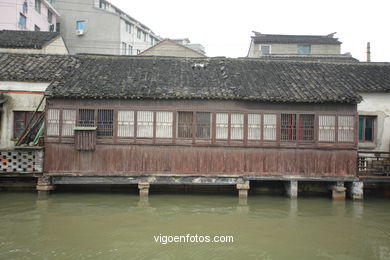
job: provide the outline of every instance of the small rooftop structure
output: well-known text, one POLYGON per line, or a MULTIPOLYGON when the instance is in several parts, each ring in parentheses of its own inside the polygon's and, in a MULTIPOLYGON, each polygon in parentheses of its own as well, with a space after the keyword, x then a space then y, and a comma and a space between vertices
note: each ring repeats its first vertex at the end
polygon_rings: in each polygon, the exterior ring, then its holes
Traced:
MULTIPOLYGON (((166 40, 161 41, 155 45, 147 49, 139 54, 141 56, 160 56, 181 57, 207 57, 204 53, 197 50, 188 45, 184 45, 181 43, 168 39, 164 39, 166 40)), ((203 48, 204 50, 203 46, 199 45, 203 48)))
POLYGON ((285 43, 283 44, 290 43, 315 44, 329 44, 340 45, 342 42, 339 41, 338 38, 333 38, 336 33, 336 32, 326 35, 292 35, 270 34, 262 34, 258 32, 254 31, 253 32, 255 35, 251 37, 253 38, 255 43, 259 44, 264 43, 285 43))

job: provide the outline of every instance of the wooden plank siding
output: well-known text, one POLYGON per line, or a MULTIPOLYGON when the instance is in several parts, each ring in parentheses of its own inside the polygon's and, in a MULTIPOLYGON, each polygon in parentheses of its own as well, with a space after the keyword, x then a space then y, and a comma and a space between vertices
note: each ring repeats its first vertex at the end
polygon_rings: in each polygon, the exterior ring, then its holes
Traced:
MULTIPOLYGON (((356 176, 357 140, 357 116, 356 105, 346 104, 307 104, 269 103, 226 101, 189 100, 185 101, 121 100, 71 100, 49 99, 47 109, 58 109, 67 113, 72 109, 92 109, 96 111, 109 109, 113 111, 114 119, 112 136, 96 136, 96 144, 93 151, 82 151, 77 149, 74 136, 60 135, 65 126, 59 124, 60 136, 45 135, 45 172, 50 173, 89 175, 175 174, 216 175, 283 175, 306 176, 356 176), (296 114, 297 120, 302 115, 315 115, 307 121, 314 129, 302 130, 304 126, 296 124, 295 140, 281 140, 281 117, 283 113, 296 114), (335 126, 334 141, 319 141, 319 119, 320 115, 335 115, 335 126), (337 126, 339 117, 348 116, 354 118, 354 132, 351 140, 344 142, 337 142, 337 126), (181 111, 193 112, 192 127, 186 127, 187 131, 192 131, 192 137, 181 138, 178 129, 178 113, 181 111), (223 121, 229 128, 226 139, 218 138, 216 131, 217 113, 228 113, 228 120, 223 121), (275 140, 264 140, 270 133, 262 131, 264 124, 269 124, 270 129, 276 127, 275 140), (202 128, 202 134, 198 139, 196 121, 202 120, 202 127, 210 125, 211 134, 202 128), (264 115, 276 114, 276 122, 269 120, 263 121, 264 115), (252 131, 260 128, 261 132, 257 135, 247 133, 249 123, 252 131), (147 137, 137 132, 143 128, 147 128, 147 137), (299 136, 304 135, 310 139, 313 134, 313 140, 302 140, 299 136), (134 111, 130 115, 121 111, 134 111), (129 131, 124 130, 125 125, 129 127, 129 131), (253 114, 260 118, 255 120, 253 114), (143 120, 138 123, 137 117, 143 120), (171 122, 172 128, 166 125, 171 122), (211 113, 209 118, 205 112, 211 113), (155 128, 149 128, 150 123, 155 128), (234 131, 230 128, 234 124, 234 131)), ((344 131, 350 131, 347 124, 344 131)), ((66 121, 67 127, 73 123, 66 121)), ((60 112, 60 118, 64 117, 60 112)))
POLYGON ((83 151, 76 151, 73 144, 48 144, 46 147, 47 151, 45 157, 45 171, 51 173, 70 173, 90 175, 155 174, 209 174, 230 175, 243 174, 312 176, 356 176, 356 150, 327 150, 305 149, 257 148, 235 148, 229 149, 218 147, 197 147, 142 145, 117 145, 113 146, 97 145, 93 152, 83 151))

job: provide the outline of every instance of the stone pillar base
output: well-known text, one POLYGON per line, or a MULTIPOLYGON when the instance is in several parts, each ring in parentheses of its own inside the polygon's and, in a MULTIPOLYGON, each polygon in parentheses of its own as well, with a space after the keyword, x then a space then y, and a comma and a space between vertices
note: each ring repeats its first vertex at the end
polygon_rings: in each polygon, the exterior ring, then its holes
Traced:
POLYGON ((139 195, 142 197, 147 197, 149 195, 149 191, 150 185, 148 182, 139 182, 138 185, 139 191, 139 195))
POLYGON ((50 177, 45 176, 41 176, 43 177, 38 178, 36 189, 37 190, 39 194, 48 194, 50 191, 55 190, 56 186, 51 183, 51 181, 50 177))
POLYGON ((292 199, 296 199, 298 196, 298 181, 294 180, 290 180, 292 181, 285 182, 285 185, 287 196, 292 199))
POLYGON ((333 200, 345 200, 346 196, 346 189, 343 182, 338 182, 338 183, 330 187, 330 188, 332 192, 332 196, 333 200))
POLYGON ((351 184, 350 193, 350 197, 355 200, 362 200, 363 198, 363 189, 364 185, 363 182, 352 182, 351 184))
POLYGON ((239 198, 247 198, 248 196, 248 192, 250 188, 249 181, 244 182, 246 183, 242 183, 236 184, 236 187, 238 191, 238 194, 239 198))

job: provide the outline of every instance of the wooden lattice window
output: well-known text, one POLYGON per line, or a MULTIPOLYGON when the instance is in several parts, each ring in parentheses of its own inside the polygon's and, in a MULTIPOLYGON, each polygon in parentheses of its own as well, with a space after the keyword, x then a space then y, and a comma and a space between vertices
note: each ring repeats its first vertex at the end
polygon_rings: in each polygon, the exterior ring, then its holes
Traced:
POLYGON ((73 136, 74 134, 74 130, 76 123, 76 110, 74 110, 64 109, 62 112, 62 136, 73 136))
POLYGON ((338 141, 343 142, 353 142, 354 140, 354 129, 355 117, 353 116, 338 116, 338 141))
POLYGON ((177 136, 180 138, 192 138, 193 134, 193 112, 178 112, 178 131, 177 136))
POLYGON ((156 137, 159 138, 172 138, 172 131, 173 117, 173 113, 171 112, 156 112, 156 137))
POLYGON ((281 137, 280 137, 282 141, 291 141, 296 140, 297 134, 296 114, 281 114, 281 137))
POLYGON ((274 114, 264 114, 263 117, 263 139, 267 141, 275 141, 276 139, 276 134, 277 120, 277 116, 274 114))
POLYGON ((228 139, 228 113, 216 113, 216 139, 228 139))
POLYGON ((102 136, 100 137, 107 136, 113 136, 113 110, 100 110, 99 108, 98 112, 97 131, 97 136, 102 136))
POLYGON ((318 117, 319 125, 319 141, 326 142, 334 142, 335 140, 335 128, 336 117, 332 115, 321 115, 318 117))
POLYGON ((50 136, 58 136, 59 134, 60 116, 60 110, 58 109, 48 109, 47 114, 47 135, 50 136))
POLYGON ((260 140, 261 138, 261 115, 259 114, 248 114, 248 140, 260 140))
POLYGON ((90 109, 80 109, 79 111, 79 115, 78 126, 88 127, 92 127, 96 125, 95 124, 94 110, 90 109))
POLYGON ((118 111, 118 137, 134 137, 134 111, 118 111))
POLYGON ((304 115, 299 115, 299 140, 306 141, 314 141, 314 122, 315 116, 312 114, 302 114, 304 115))
POLYGON ((137 114, 137 137, 144 138, 152 138, 153 136, 153 130, 154 116, 154 112, 150 111, 138 111, 137 114))
POLYGON ((202 139, 210 139, 211 135, 211 113, 207 112, 197 112, 196 115, 196 127, 197 125, 196 132, 196 137, 202 139))
POLYGON ((242 140, 244 136, 243 137, 244 129, 244 115, 242 114, 231 114, 231 139, 234 140, 242 140))

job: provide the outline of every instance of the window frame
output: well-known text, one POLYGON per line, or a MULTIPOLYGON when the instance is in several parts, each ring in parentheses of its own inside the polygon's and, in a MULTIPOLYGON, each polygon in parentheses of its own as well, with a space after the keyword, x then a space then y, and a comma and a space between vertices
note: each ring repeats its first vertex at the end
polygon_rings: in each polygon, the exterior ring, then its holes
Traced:
POLYGON ((21 29, 26 29, 27 27, 27 18, 24 14, 20 13, 19 15, 18 26, 21 29), (24 24, 21 22, 24 21, 24 24))
POLYGON ((298 44, 297 47, 297 54, 302 55, 311 55, 312 53, 312 45, 308 44, 298 44))
MULTIPOLYGON (((318 114, 316 119, 317 123, 316 128, 317 126, 317 136, 316 138, 319 143, 337 143, 338 135, 338 117, 337 119, 338 114, 332 114, 328 113, 330 114, 318 114), (333 127, 333 140, 320 140, 321 129, 320 128, 320 117, 333 117, 334 121, 334 125, 333 126, 325 125, 328 127, 333 127)), ((330 130, 332 130, 331 128, 330 130)))
POLYGON ((34 4, 34 8, 36 12, 40 14, 41 12, 41 7, 42 1, 40 0, 35 0, 34 4))
POLYGON ((195 133, 193 133, 196 140, 212 140, 213 136, 213 132, 212 130, 213 126, 213 122, 212 117, 213 119, 213 114, 212 112, 200 111, 196 111, 195 114, 195 133), (198 136, 199 130, 199 128, 207 128, 207 126, 199 126, 198 119, 198 115, 203 114, 207 114, 205 113, 209 114, 209 123, 208 128, 209 126, 209 132, 208 137, 200 137, 198 136))
POLYGON ((48 13, 47 18, 48 23, 52 24, 53 18, 53 13, 49 10, 51 9, 48 9, 48 13))
POLYGON ((271 49, 271 45, 267 44, 261 44, 260 47, 260 53, 263 55, 270 55, 272 54, 271 49), (268 53, 264 53, 262 49, 264 47, 268 47, 268 53))
POLYGON ((376 141, 376 132, 377 116, 373 115, 359 115, 358 131, 358 142, 361 143, 375 143, 376 141), (372 140, 366 140, 366 126, 367 118, 371 118, 372 120, 372 131, 371 129, 372 140), (360 118, 363 118, 363 138, 361 141, 360 138, 360 118))
MULTIPOLYGON (((193 132, 197 131, 194 129, 195 125, 194 122, 196 115, 195 116, 195 111, 182 110, 178 110, 177 112, 176 110, 176 139, 179 140, 190 140, 194 139, 195 133, 193 132), (179 120, 180 118, 179 113, 187 113, 188 115, 190 114, 192 115, 191 118, 192 119, 190 125, 191 123, 190 127, 187 128, 190 129, 191 135, 189 136, 184 136, 186 137, 179 136, 180 132, 180 128, 179 124, 180 124, 179 120)), ((190 122, 189 120, 188 122, 190 122)))
POLYGON ((76 30, 81 30, 85 31, 86 27, 86 21, 84 20, 77 20, 76 23, 76 30))
MULTIPOLYGON (((15 140, 19 139, 27 127, 30 120, 33 116, 35 112, 36 111, 21 111, 15 110, 17 111, 13 111, 13 120, 12 125, 13 123, 12 139, 15 140), (23 123, 24 125, 23 130, 20 136, 17 136, 16 133, 17 124, 16 117, 16 113, 23 113, 23 123), (27 116, 31 113, 31 117, 27 116)), ((39 117, 42 112, 43 111, 37 111, 35 118, 36 119, 39 117)))

